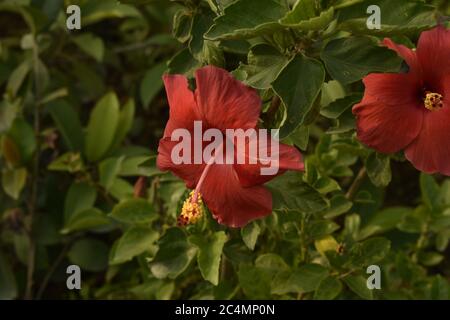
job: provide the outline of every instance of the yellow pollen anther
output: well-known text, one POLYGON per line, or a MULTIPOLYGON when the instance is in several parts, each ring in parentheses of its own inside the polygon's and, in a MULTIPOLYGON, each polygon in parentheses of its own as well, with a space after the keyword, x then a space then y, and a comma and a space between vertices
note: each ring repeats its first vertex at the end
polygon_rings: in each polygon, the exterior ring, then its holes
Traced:
POLYGON ((426 94, 424 101, 425 108, 426 108, 431 111, 436 111, 442 108, 443 106, 443 97, 441 94, 430 92, 427 91, 426 94))
POLYGON ((196 195, 194 190, 192 191, 189 196, 184 202, 180 216, 178 218, 178 226, 185 226, 189 224, 195 224, 203 215, 203 203, 201 194, 198 191, 196 195))

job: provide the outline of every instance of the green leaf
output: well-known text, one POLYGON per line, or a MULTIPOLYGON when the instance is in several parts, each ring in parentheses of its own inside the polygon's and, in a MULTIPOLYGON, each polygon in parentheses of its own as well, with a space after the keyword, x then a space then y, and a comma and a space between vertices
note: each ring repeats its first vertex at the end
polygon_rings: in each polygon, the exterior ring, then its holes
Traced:
POLYGON ((318 96, 324 82, 325 76, 325 72, 321 63, 314 59, 308 58, 302 55, 298 55, 291 60, 281 72, 273 83, 273 89, 283 102, 287 109, 287 119, 280 129, 280 139, 284 138, 288 136, 296 130, 298 126, 304 122, 306 116, 311 109, 318 96))
POLYGON ((168 74, 184 74, 189 76, 193 74, 194 70, 195 70, 202 66, 201 63, 192 56, 188 48, 185 48, 179 52, 174 56, 172 58, 168 63, 168 74))
POLYGON ((125 232, 119 240, 115 248, 113 256, 110 260, 110 264, 119 264, 130 260, 136 256, 148 251, 156 251, 155 244, 159 236, 158 232, 147 227, 133 227, 125 232))
POLYGON ((100 210, 96 208, 89 208, 84 210, 78 211, 71 215, 64 227, 61 231, 62 234, 67 234, 75 231, 92 229, 98 227, 110 224, 111 222, 109 218, 100 210))
POLYGON ((160 279, 167 278, 174 279, 184 271, 186 270, 190 263, 197 253, 196 247, 190 244, 187 240, 186 234, 180 228, 172 228, 167 230, 163 237, 159 241, 159 249, 155 257, 150 264, 151 271, 156 278, 160 279))
POLYGON ((108 260, 108 254, 109 248, 107 244, 101 241, 94 239, 89 238, 85 238, 75 242, 71 247, 68 253, 68 257, 70 261, 74 264, 78 265, 82 270, 97 272, 104 270, 107 266, 108 260))
POLYGON ((439 264, 443 261, 445 257, 441 254, 436 252, 425 252, 421 251, 423 252, 419 252, 419 262, 425 266, 430 267, 435 266, 439 264))
POLYGON ((338 216, 349 211, 352 207, 353 203, 347 199, 344 195, 339 195, 339 194, 333 196, 330 201, 330 206, 324 213, 324 218, 330 219, 338 216))
POLYGON ((264 299, 268 299, 271 297, 270 292, 270 282, 273 276, 273 274, 262 269, 249 265, 243 263, 239 266, 238 275, 239 284, 245 294, 246 298, 262 300, 264 299))
POLYGON ((57 100, 50 103, 46 107, 53 119, 58 129, 62 136, 67 147, 72 151, 82 151, 84 144, 84 138, 81 124, 78 115, 75 111, 70 104, 63 100, 57 100))
POLYGON ((53 171, 61 171, 73 173, 79 172, 85 169, 83 161, 81 157, 80 153, 68 152, 62 155, 51 162, 48 166, 48 170, 53 171))
POLYGON ((206 44, 209 40, 204 40, 204 35, 209 29, 213 23, 213 19, 215 15, 208 11, 209 12, 203 12, 194 16, 191 33, 191 38, 189 42, 189 48, 192 54, 198 61, 203 62, 204 58, 204 51, 206 44))
POLYGON ((79 94, 83 101, 89 101, 97 99, 102 95, 103 95, 106 89, 103 79, 99 73, 93 68, 87 64, 84 63, 78 59, 70 62, 71 70, 77 82, 77 86, 79 87, 79 94))
POLYGON ((425 4, 423 1, 417 0, 365 0, 354 6, 350 6, 339 11, 338 29, 345 30, 357 34, 372 34, 380 36, 405 35, 411 35, 415 34, 419 31, 430 28, 436 24, 436 17, 435 19, 436 10, 433 6, 425 4), (381 29, 369 29, 367 26, 367 20, 369 16, 365 13, 369 5, 376 5, 380 7, 381 11, 381 29))
POLYGON ((82 182, 74 182, 70 187, 66 195, 64 206, 64 217, 67 222, 77 213, 84 210, 92 208, 95 202, 97 194, 96 189, 92 186, 86 183, 82 182))
POLYGON ((332 221, 326 220, 318 220, 312 222, 307 225, 307 233, 310 238, 315 239, 321 238, 332 233, 340 228, 340 226, 332 221))
POLYGON ((213 234, 211 238, 207 238, 197 235, 189 237, 189 242, 197 246, 198 250, 197 256, 198 264, 199 268, 204 279, 210 281, 213 285, 217 286, 219 282, 219 270, 221 258, 223 247, 227 239, 225 232, 221 231, 213 234))
POLYGON ((276 178, 267 184, 273 195, 273 210, 297 210, 303 212, 311 213, 321 211, 327 207, 327 202, 321 194, 303 181, 301 174, 293 172, 288 172, 283 175, 276 178))
POLYGON ((257 299, 269 299, 271 296, 271 283, 274 276, 278 273, 288 270, 288 266, 281 257, 275 254, 263 254, 256 259, 254 266, 241 263, 239 266, 238 276, 241 287, 248 298, 257 299))
POLYGON ((16 117, 19 110, 19 104, 16 102, 12 102, 5 100, 4 100, 0 102, 0 134, 9 131, 16 117))
POLYGON ((15 275, 11 266, 9 262, 4 255, 0 251, 0 300, 6 300, 15 299, 18 294, 18 290, 16 282, 15 275))
POLYGON ((118 157, 110 158, 106 159, 99 163, 98 170, 99 168, 99 182, 105 189, 105 190, 109 191, 121 169, 121 165, 123 161, 124 157, 118 157))
POLYGON ((271 46, 266 44, 259 44, 252 47, 248 55, 247 65, 242 65, 235 71, 240 72, 244 72, 245 76, 244 82, 248 85, 258 89, 268 89, 271 87, 271 83, 275 80, 288 61, 287 57, 281 54, 278 50, 271 46))
POLYGON ((299 126, 294 133, 289 136, 288 139, 299 148, 303 151, 306 151, 309 143, 310 133, 310 127, 305 125, 306 126, 299 126))
POLYGON ((404 232, 411 233, 420 233, 426 230, 427 225, 430 215, 429 209, 422 205, 413 210, 407 214, 403 215, 403 220, 397 225, 398 229, 404 232))
POLYGON ((121 168, 119 175, 122 176, 144 176, 148 177, 162 173, 156 167, 156 156, 134 156, 126 158, 122 163, 121 168))
POLYGON ((334 277, 329 276, 329 277, 324 278, 320 283, 316 291, 315 290, 314 299, 317 300, 332 300, 336 298, 341 292, 343 288, 343 286, 340 280, 339 280, 334 277))
POLYGON ((237 39, 250 38, 265 33, 281 29, 281 27, 278 22, 287 12, 287 8, 284 1, 276 0, 237 0, 224 9, 224 14, 215 19, 215 23, 205 35, 205 38, 210 40, 237 39))
POLYGON ((138 17, 142 15, 139 12, 135 7, 125 4, 121 4, 115 0, 104 0, 100 1, 88 1, 83 4, 80 8, 83 16, 82 18, 83 28, 91 24, 96 23, 105 19, 109 19, 131 17, 138 17))
POLYGON ((34 131, 30 124, 21 118, 16 118, 7 134, 8 137, 13 140, 20 154, 20 163, 25 164, 32 159, 33 154, 36 149, 36 139, 34 131))
POLYGON ((152 101, 161 90, 163 86, 162 76, 167 69, 167 62, 163 61, 149 69, 145 74, 140 86, 140 95, 142 104, 144 108, 148 108, 152 101))
POLYGON ((95 59, 99 62, 103 61, 104 51, 104 44, 102 38, 98 37, 91 33, 84 33, 80 35, 73 38, 73 40, 78 47, 86 53, 95 59))
POLYGON ((423 200, 426 205, 430 210, 435 211, 439 211, 439 198, 440 188, 433 176, 425 174, 426 173, 421 173, 420 178, 420 186, 423 200))
POLYGON ((390 158, 388 155, 384 155, 379 153, 373 152, 369 156, 366 160, 365 164, 367 171, 368 176, 374 185, 378 187, 384 187, 388 186, 391 181, 392 176, 390 164, 390 158))
POLYGON ((192 13, 191 13, 184 9, 181 9, 175 13, 173 21, 173 33, 174 37, 178 39, 178 41, 179 41, 183 43, 187 41, 188 41, 191 36, 192 23, 193 21, 192 13))
POLYGON ((116 199, 120 201, 121 201, 133 198, 134 194, 134 190, 133 185, 132 185, 126 180, 120 178, 116 178, 113 183, 110 187, 109 191, 112 196, 116 199))
POLYGON ((279 21, 282 25, 296 29, 307 31, 321 30, 326 28, 334 19, 334 9, 335 8, 331 7, 317 15, 315 11, 315 5, 314 1, 308 0, 303 0, 297 2, 293 9, 283 18, 279 21))
POLYGON ((282 257, 276 254, 272 253, 266 253, 268 254, 263 254, 258 257, 255 261, 255 266, 259 268, 263 269, 272 273, 275 273, 281 270, 282 271, 287 270, 288 268, 287 264, 285 262, 282 257))
POLYGON ((355 293, 360 297, 367 300, 372 300, 373 298, 373 292, 367 286, 367 280, 362 276, 355 276, 349 275, 351 276, 348 276, 343 279, 347 286, 355 293))
POLYGON ((5 193, 11 197, 16 200, 19 198, 20 194, 26 183, 27 171, 25 168, 19 168, 15 169, 2 169, 2 185, 5 193))
POLYGON ((258 223, 256 222, 251 222, 241 229, 241 236, 244 242, 249 249, 253 251, 255 247, 258 237, 261 231, 261 229, 258 223))
POLYGON ((325 117, 331 119, 336 119, 340 117, 344 112, 350 109, 357 103, 361 101, 362 95, 359 93, 355 93, 338 99, 330 103, 326 106, 321 109, 320 114, 325 117))
POLYGON ((31 64, 29 60, 25 60, 16 68, 10 76, 8 80, 8 82, 6 86, 6 92, 9 92, 12 96, 16 96, 18 91, 19 90, 31 69, 31 64))
POLYGON ((376 213, 370 220, 361 230, 358 236, 359 239, 365 239, 373 235, 389 231, 393 229, 403 220, 404 216, 412 213, 412 209, 405 207, 390 207, 382 210, 376 213))
POLYGON ((92 111, 90 117, 86 135, 86 146, 85 151, 87 159, 92 162, 101 159, 105 154, 113 143, 119 120, 119 103, 115 94, 113 93, 108 93, 98 102, 92 111))
POLYGON ((434 300, 449 300, 450 298, 450 285, 448 281, 440 275, 436 275, 433 280, 432 282, 431 293, 431 299, 434 300))
POLYGON ((19 150, 15 142, 11 138, 6 135, 2 135, 0 138, 0 149, 1 153, 5 160, 5 162, 13 167, 20 165, 21 159, 20 151, 19 150))
POLYGON ((151 203, 146 200, 142 199, 131 199, 122 202, 116 205, 112 211, 110 215, 115 219, 121 222, 132 224, 149 223, 156 219, 157 215, 151 203))
POLYGON ((328 274, 328 270, 320 265, 316 264, 307 264, 291 271, 287 271, 281 272, 275 276, 272 282, 272 294, 300 293, 305 293, 314 291, 318 287, 321 282, 328 274))
POLYGON ((372 39, 368 37, 354 36, 355 37, 342 38, 333 40, 328 43, 321 53, 321 57, 325 64, 328 71, 333 78, 343 84, 347 84, 355 82, 361 79, 369 73, 378 72, 399 72, 402 61, 395 52, 385 47, 381 47, 372 39))
POLYGON ((318 191, 323 194, 327 194, 334 191, 338 191, 342 189, 341 188, 336 180, 332 179, 328 177, 322 177, 320 178, 314 182, 313 187, 318 191))
POLYGON ((374 264, 384 259, 389 252, 391 244, 390 241, 384 238, 373 238, 366 240, 362 243, 357 244, 351 248, 352 263, 358 266, 362 267, 374 264))

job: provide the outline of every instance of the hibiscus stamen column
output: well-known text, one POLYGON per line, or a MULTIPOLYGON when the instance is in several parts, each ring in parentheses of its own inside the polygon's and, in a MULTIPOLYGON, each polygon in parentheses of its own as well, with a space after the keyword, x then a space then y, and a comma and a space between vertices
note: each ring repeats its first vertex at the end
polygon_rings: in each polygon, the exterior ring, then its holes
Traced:
POLYGON ((178 225, 183 226, 190 224, 194 224, 202 217, 204 212, 202 196, 200 192, 200 189, 203 183, 210 168, 215 160, 215 156, 209 160, 204 169, 200 177, 195 189, 191 191, 189 197, 184 201, 181 213, 178 219, 178 225))

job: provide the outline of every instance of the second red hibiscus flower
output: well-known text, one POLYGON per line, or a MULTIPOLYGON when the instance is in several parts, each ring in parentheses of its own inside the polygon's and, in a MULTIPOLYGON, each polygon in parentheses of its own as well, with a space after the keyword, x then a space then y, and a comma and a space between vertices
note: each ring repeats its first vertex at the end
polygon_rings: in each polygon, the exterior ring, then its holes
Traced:
POLYGON ((362 102, 355 106, 353 111, 357 118, 358 138, 364 143, 382 153, 391 153, 404 150, 407 159, 418 169, 427 173, 441 173, 450 176, 450 31, 441 26, 422 33, 415 51, 386 39, 383 43, 404 58, 410 69, 407 74, 371 74, 364 79, 366 90, 362 102))

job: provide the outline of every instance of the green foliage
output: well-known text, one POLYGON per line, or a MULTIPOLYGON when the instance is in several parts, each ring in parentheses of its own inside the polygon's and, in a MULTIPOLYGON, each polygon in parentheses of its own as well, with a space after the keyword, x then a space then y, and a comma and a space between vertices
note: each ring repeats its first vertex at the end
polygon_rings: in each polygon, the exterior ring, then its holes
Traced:
POLYGON ((67 1, 4 1, 0 5, 0 155, 1 177, 0 204, 0 299, 32 298, 147 299, 449 299, 450 179, 439 175, 416 174, 402 154, 384 155, 369 149, 357 141, 352 107, 360 101, 365 90, 361 80, 370 73, 404 72, 404 60, 380 43, 386 36, 413 48, 421 31, 433 27, 450 9, 446 1, 396 0, 319 0, 204 0, 152 1, 80 0, 83 29, 67 32, 65 21, 67 1), (209 64, 223 67, 260 94, 263 103, 259 126, 279 129, 282 142, 298 147, 304 156, 305 172, 286 172, 265 185, 273 195, 273 213, 240 229, 227 228, 216 223, 206 206, 204 216, 197 224, 178 228, 176 219, 189 192, 181 180, 156 168, 156 153, 169 114, 161 76, 166 73, 183 74, 191 78, 197 68, 209 64), (81 292, 67 292, 64 277, 66 266, 77 263, 83 271, 81 292), (366 28, 368 5, 380 5, 382 16, 380 30, 366 28), (367 267, 374 264, 381 267, 381 290, 367 288, 367 267))

